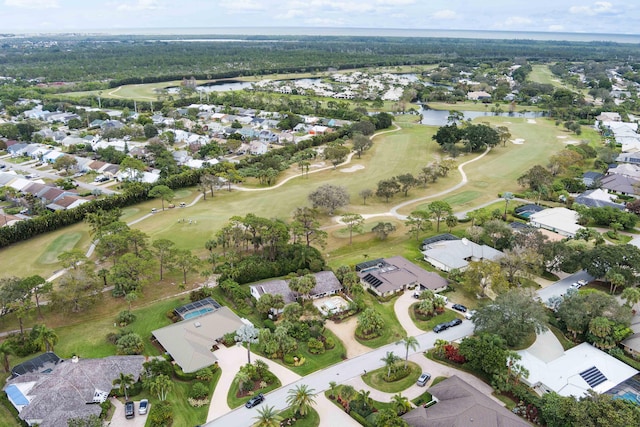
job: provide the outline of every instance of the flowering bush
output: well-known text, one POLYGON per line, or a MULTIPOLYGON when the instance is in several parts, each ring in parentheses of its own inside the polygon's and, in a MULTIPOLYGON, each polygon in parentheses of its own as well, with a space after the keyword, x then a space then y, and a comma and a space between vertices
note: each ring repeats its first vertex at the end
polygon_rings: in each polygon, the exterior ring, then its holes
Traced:
POLYGON ((462 364, 466 362, 466 360, 464 356, 460 354, 458 348, 450 344, 449 344, 444 347, 445 353, 445 357, 450 361, 455 363, 462 364))

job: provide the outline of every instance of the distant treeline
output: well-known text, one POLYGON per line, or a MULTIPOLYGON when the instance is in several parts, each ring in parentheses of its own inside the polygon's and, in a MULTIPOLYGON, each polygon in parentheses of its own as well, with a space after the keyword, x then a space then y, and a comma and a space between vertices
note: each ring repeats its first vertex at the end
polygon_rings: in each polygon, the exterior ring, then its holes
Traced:
POLYGON ((639 52, 637 45, 608 42, 588 42, 435 38, 369 37, 321 37, 299 36, 279 37, 279 41, 261 40, 257 37, 245 37, 246 41, 214 41, 205 43, 149 41, 134 37, 103 37, 61 38, 56 46, 44 47, 27 39, 0 44, 0 75, 25 79, 44 78, 48 81, 88 81, 111 80, 111 86, 134 83, 146 83, 180 79, 193 76, 199 79, 212 79, 276 73, 325 71, 329 68, 339 69, 372 66, 390 66, 432 64, 454 59, 458 62, 498 61, 524 57, 530 60, 604 61, 616 58, 625 58, 630 61, 638 61, 639 52))

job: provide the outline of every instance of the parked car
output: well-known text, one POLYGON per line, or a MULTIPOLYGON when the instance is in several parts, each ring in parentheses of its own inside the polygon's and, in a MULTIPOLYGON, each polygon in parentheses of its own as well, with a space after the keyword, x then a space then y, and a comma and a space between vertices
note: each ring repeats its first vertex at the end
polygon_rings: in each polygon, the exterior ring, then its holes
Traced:
POLYGON ((135 417, 135 406, 133 401, 127 401, 124 408, 125 416, 128 420, 135 417))
POLYGON ((427 383, 431 377, 431 375, 423 372, 418 379, 416 383, 419 386, 424 387, 427 383))
POLYGON ((139 404, 139 414, 142 415, 146 414, 148 409, 148 400, 146 399, 142 399, 139 404))
POLYGON ((186 207, 186 203, 185 202, 181 202, 179 205, 179 207, 183 208, 186 207))
POLYGON ((443 323, 436 325, 433 329, 434 333, 438 333, 445 330, 449 327, 448 324, 449 323, 443 323))
POLYGON ((151 211, 151 213, 156 213, 158 211, 157 208, 152 208, 151 211))
POLYGON ((455 310, 465 313, 467 312, 467 307, 461 304, 453 304, 452 307, 455 310))
POLYGON ((247 408, 251 408, 263 402, 265 399, 264 395, 261 393, 257 395, 248 400, 245 404, 246 409, 247 408))
POLYGON ((461 324, 462 322, 462 320, 457 318, 452 320, 448 322, 447 321, 448 328, 457 326, 461 324))
POLYGON ((471 319, 476 312, 476 310, 470 310, 465 313, 464 316, 467 319, 471 319))
POLYGON ((578 280, 577 282, 582 288, 582 286, 586 286, 588 283, 588 281, 586 280, 578 280))

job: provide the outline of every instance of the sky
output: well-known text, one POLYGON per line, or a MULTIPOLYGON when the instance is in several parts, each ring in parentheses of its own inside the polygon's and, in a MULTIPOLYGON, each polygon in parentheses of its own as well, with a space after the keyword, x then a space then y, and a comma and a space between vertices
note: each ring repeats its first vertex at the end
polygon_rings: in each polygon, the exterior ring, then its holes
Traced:
POLYGON ((232 27, 293 27, 320 28, 324 27, 406 29, 519 31, 622 34, 639 34, 640 0, 615 0, 603 1, 581 0, 315 0, 0 0, 0 33, 7 32, 31 33, 113 31, 137 28, 211 28, 222 29, 232 27))

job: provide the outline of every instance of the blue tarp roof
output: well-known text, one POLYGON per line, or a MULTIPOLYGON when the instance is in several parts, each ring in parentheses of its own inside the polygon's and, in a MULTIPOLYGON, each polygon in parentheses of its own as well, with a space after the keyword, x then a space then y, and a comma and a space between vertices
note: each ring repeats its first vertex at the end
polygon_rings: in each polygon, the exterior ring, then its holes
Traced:
POLYGON ((7 387, 5 391, 12 402, 17 406, 21 406, 28 405, 29 401, 16 386, 12 384, 7 387))

